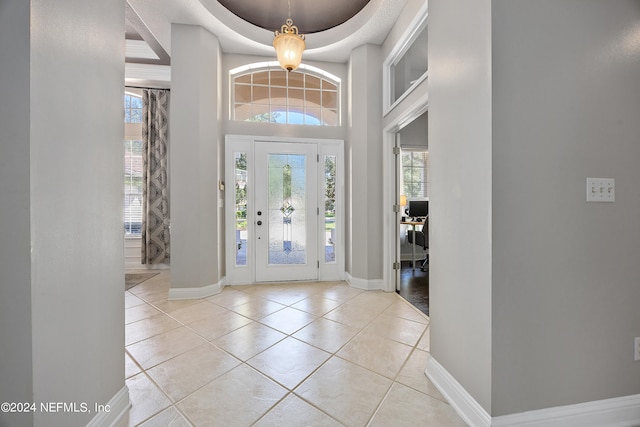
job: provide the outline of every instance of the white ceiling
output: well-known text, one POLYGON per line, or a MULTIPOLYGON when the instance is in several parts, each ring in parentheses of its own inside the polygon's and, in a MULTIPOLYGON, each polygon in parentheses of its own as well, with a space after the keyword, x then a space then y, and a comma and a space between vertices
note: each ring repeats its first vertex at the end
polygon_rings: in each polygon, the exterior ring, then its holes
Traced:
MULTIPOLYGON (((127 9, 135 15, 144 26, 148 34, 141 34, 141 38, 150 44, 153 51, 163 50, 170 58, 171 52, 171 23, 198 25, 206 29, 218 37, 224 52, 264 56, 276 56, 272 47, 273 31, 265 29, 241 19, 216 0, 126 0, 128 4, 127 9)), ((302 60, 309 60, 346 63, 353 49, 366 43, 379 44, 383 42, 407 0, 369 0, 362 9, 346 22, 323 31, 305 34, 307 46, 302 60)), ((302 34, 306 31, 296 18, 296 10, 301 11, 300 22, 304 21, 320 27, 355 12, 353 8, 332 9, 325 6, 335 3, 349 3, 349 0, 291 0, 292 18, 302 34), (311 22, 314 16, 318 17, 317 22, 311 22)), ((241 10, 245 10, 250 5, 257 8, 256 4, 260 4, 266 14, 275 15, 268 8, 275 8, 276 2, 282 2, 282 24, 287 16, 287 0, 230 0, 241 10)), ((127 63, 135 63, 136 67, 127 66, 127 77, 135 79, 134 85, 144 79, 140 74, 144 68, 163 66, 160 62, 155 65, 136 59, 128 48, 127 63), (132 76, 130 71, 134 67, 139 75, 132 76)), ((131 32, 131 24, 127 23, 127 29, 131 32)), ((250 19, 257 19, 255 15, 250 19)))

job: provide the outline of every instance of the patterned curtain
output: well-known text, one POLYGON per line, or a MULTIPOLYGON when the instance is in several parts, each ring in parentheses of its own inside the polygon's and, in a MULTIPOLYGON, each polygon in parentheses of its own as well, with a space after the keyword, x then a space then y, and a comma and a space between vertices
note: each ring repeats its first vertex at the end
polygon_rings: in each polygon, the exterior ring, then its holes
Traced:
POLYGON ((143 98, 143 175, 142 232, 142 245, 141 258, 142 264, 170 264, 169 204, 167 175, 168 161, 167 151, 168 131, 168 112, 169 90, 143 89, 143 98))

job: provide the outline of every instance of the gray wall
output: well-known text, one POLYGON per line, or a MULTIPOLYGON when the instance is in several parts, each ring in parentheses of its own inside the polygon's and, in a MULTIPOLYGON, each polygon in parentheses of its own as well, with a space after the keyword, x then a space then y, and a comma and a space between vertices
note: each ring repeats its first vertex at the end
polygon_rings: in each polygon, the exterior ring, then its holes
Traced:
POLYGON ((172 24, 172 64, 170 150, 171 259, 171 287, 176 288, 197 288, 218 283, 223 275, 221 270, 224 239, 221 235, 222 207, 218 205, 218 200, 223 198, 218 189, 218 182, 223 175, 220 169, 222 136, 221 131, 221 82, 220 78, 221 54, 219 42, 215 36, 198 26, 172 24))
POLYGON ((640 241, 640 194, 633 186, 640 182, 640 82, 640 47, 639 41, 640 2, 636 0, 569 0, 555 1, 493 0, 493 317, 493 416, 547 407, 636 394, 640 392, 640 362, 633 362, 633 338, 640 335, 640 271, 638 267, 638 248, 640 241), (585 177, 616 178, 616 203, 585 203, 585 177))
POLYGON ((382 130, 380 122, 382 95, 381 51, 379 46, 365 45, 353 50, 349 64, 350 71, 349 82, 350 91, 348 105, 348 139, 345 145, 346 153, 345 159, 347 180, 346 185, 346 212, 348 225, 347 229, 346 250, 347 254, 346 269, 351 276, 358 279, 373 280, 382 278, 382 254, 383 250, 382 215, 382 130))
MULTIPOLYGON (((0 41, 0 95, 0 201, 0 290, 0 373, 0 402, 30 402, 33 396, 31 321, 30 196, 29 119, 30 97, 29 72, 30 44, 30 12, 29 3, 21 0, 0 1, 0 41)), ((0 425, 17 424, 28 425, 33 422, 33 414, 10 415, 0 412, 0 425)))
POLYGON ((431 0, 429 4, 429 135, 431 191, 430 198, 430 290, 431 354, 476 400, 487 412, 491 410, 492 274, 491 266, 492 236, 492 202, 491 59, 491 31, 490 0, 431 0))
POLYGON ((631 186, 639 181, 640 89, 640 51, 637 44, 640 1, 624 0, 610 2, 573 0, 532 2, 521 0, 434 0, 430 2, 429 140, 431 168, 431 353, 492 417, 545 408, 637 394, 640 375, 637 362, 632 361, 633 337, 640 335, 638 252, 640 197, 631 186), (609 204, 585 203, 585 177, 616 178, 616 203, 609 204))
MULTIPOLYGON (((124 336, 122 196, 122 90, 124 75, 124 4, 115 2, 89 3, 82 0, 34 1, 28 2, 9 1, 0 4, 0 27, 2 70, 0 74, 1 174, 0 196, 3 200, 0 217, 0 243, 2 280, 0 304, 2 351, 1 401, 14 402, 85 402, 105 404, 124 387, 124 336)), ((47 413, 38 411, 19 420, 0 413, 2 425, 86 425, 95 413, 47 413)))

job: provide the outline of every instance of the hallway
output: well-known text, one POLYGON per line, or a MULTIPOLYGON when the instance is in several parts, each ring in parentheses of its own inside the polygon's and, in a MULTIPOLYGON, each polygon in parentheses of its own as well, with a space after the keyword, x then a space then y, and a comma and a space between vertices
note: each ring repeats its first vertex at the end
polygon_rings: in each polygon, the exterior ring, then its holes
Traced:
POLYGON ((348 286, 343 282, 299 283, 226 287, 221 294, 202 300, 168 301, 169 271, 164 272, 125 292, 126 318, 126 379, 133 408, 117 426, 160 425, 290 426, 302 425, 345 426, 414 426, 418 425, 461 426, 465 425, 424 374, 429 348, 429 319, 396 294, 373 291, 365 292, 348 286))

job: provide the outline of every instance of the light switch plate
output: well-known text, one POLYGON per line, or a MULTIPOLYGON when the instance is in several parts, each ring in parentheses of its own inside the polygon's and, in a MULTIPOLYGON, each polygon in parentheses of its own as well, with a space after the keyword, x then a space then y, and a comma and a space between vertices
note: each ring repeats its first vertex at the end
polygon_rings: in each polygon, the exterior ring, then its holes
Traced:
POLYGON ((615 180, 608 178, 586 178, 586 202, 615 202, 615 180))

